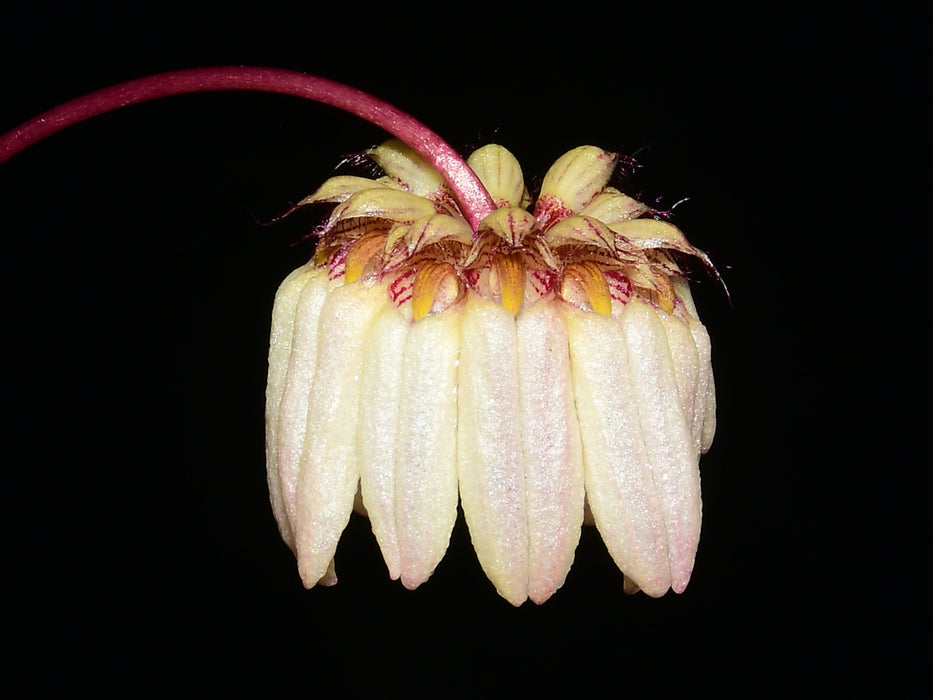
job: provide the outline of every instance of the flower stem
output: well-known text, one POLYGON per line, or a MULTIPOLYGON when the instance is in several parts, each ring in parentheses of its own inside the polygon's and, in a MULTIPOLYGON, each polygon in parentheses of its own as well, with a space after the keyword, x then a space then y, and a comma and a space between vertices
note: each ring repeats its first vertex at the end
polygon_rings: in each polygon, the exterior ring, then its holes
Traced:
POLYGON ((376 125, 403 141, 427 159, 443 176, 456 197, 467 220, 475 231, 480 221, 494 209, 493 202, 481 182, 458 154, 435 133, 409 115, 381 100, 348 86, 308 74, 279 69, 234 66, 192 69, 159 74, 123 83, 91 93, 58 106, 22 124, 0 137, 0 164, 33 144, 71 125, 100 114, 125 106, 158 98, 186 93, 229 90, 248 90, 288 94, 327 104, 354 114, 376 125))

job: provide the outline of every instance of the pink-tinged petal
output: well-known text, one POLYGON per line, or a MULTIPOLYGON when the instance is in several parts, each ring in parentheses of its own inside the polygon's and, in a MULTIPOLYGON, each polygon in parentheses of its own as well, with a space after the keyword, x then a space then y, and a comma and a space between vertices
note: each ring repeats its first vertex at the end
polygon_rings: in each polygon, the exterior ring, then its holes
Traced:
POLYGON ((656 312, 647 304, 633 298, 626 306, 620 320, 630 366, 634 400, 657 492, 659 496, 667 534, 672 589, 679 594, 684 590, 691 575, 700 533, 701 515, 700 482, 698 456, 693 436, 679 399, 673 362, 662 323, 656 312))
POLYGON ((561 205, 574 214, 579 213, 606 185, 618 161, 618 155, 593 146, 581 146, 564 154, 549 168, 542 183, 535 214, 540 220, 550 198, 555 198, 560 201, 561 205))
POLYGON ((634 219, 648 212, 650 208, 646 205, 612 187, 606 187, 581 210, 581 214, 600 220, 606 225, 610 225, 624 221, 634 219))
POLYGON ((676 381, 682 409, 694 440, 695 449, 699 454, 701 442, 703 423, 706 409, 705 383, 700 399, 698 399, 698 390, 700 383, 700 363, 696 345, 688 323, 677 315, 658 310, 658 315, 663 325, 671 354, 676 381))
POLYGON ((606 316, 565 306, 568 329, 574 394, 582 440, 586 497, 596 525, 614 561, 624 574, 649 595, 662 596, 671 585, 665 523, 639 418, 622 328, 618 320, 618 305, 614 303, 613 316, 606 316))
POLYGON ((396 525, 396 464, 395 451, 404 379, 401 360, 409 330, 410 323, 393 304, 388 304, 375 321, 368 335, 364 352, 358 438, 359 462, 362 499, 373 530, 392 579, 398 579, 401 572, 399 546, 396 525))
POLYGON ((315 274, 314 266, 310 263, 290 273, 280 286, 276 294, 272 314, 265 414, 267 478, 273 512, 282 537, 289 547, 294 549, 294 536, 290 525, 280 482, 277 455, 278 444, 277 439, 280 406, 285 390, 286 379, 293 342, 297 309, 302 290, 315 274))
POLYGON ((583 522, 584 488, 582 446, 573 395, 567 329, 563 315, 553 301, 542 301, 524 310, 516 319, 520 407, 520 423, 525 471, 525 493, 529 541, 528 596, 535 603, 541 604, 562 586, 573 562, 583 522))
POLYGON ((519 416, 517 340, 513 314, 499 304, 471 293, 467 301, 461 324, 461 351, 459 373, 458 473, 461 502, 477 556, 486 574, 501 595, 514 605, 521 605, 527 598, 528 570, 528 534, 525 498, 525 477, 519 416))
POLYGON ((300 201, 297 206, 299 207, 317 203, 342 203, 354 194, 360 191, 380 187, 386 187, 390 189, 399 189, 398 185, 390 179, 384 177, 376 180, 355 176, 336 176, 327 180, 317 191, 300 201))
POLYGON ((430 315, 412 324, 406 340, 403 356, 396 358, 402 367, 403 385, 399 416, 398 439, 395 453, 396 465, 395 503, 403 585, 412 590, 428 579, 445 554, 457 516, 458 491, 457 482, 457 359, 460 341, 459 314, 455 308, 443 312, 430 315))
POLYGON ((397 139, 391 139, 366 152, 391 179, 413 194, 428 198, 434 197, 445 188, 445 182, 441 175, 427 160, 408 145, 397 139))
POLYGON ((697 349, 700 372, 697 393, 698 408, 703 409, 702 428, 700 448, 701 453, 706 453, 712 444, 716 427, 716 402, 715 385, 711 361, 711 342, 706 328, 700 321, 688 282, 681 277, 673 277, 672 282, 678 298, 683 302, 686 311, 684 318, 688 324, 697 349))
MULTIPOLYGON (((328 280, 326 268, 317 268, 301 292, 295 313, 294 330, 282 398, 279 406, 277 427, 275 433, 275 451, 278 468, 279 487, 291 531, 295 536, 297 511, 295 495, 300 461, 304 443, 307 419, 308 400, 316 369, 319 340, 319 319, 322 306, 334 283, 328 280)), ((294 550, 294 538, 289 543, 294 550)))
POLYGON ((688 321, 697 349, 699 359, 700 375, 698 390, 698 405, 704 405, 703 399, 705 395, 705 410, 703 414, 703 418, 700 449, 701 453, 707 453, 712 443, 716 428, 716 398, 714 377, 711 362, 711 345, 708 333, 704 325, 696 317, 690 317, 688 321))
POLYGON ((525 207, 531 202, 524 183, 521 167, 514 155, 500 145, 490 144, 477 149, 468 157, 467 163, 484 185, 498 208, 513 206, 525 207))
POLYGON ((362 357, 367 335, 376 317, 387 302, 385 288, 379 285, 372 287, 357 283, 340 286, 329 294, 320 312, 319 333, 326 342, 319 343, 317 366, 308 402, 307 423, 296 492, 296 540, 299 571, 306 587, 314 586, 325 575, 336 550, 338 540, 348 521, 359 481, 357 439, 362 357))

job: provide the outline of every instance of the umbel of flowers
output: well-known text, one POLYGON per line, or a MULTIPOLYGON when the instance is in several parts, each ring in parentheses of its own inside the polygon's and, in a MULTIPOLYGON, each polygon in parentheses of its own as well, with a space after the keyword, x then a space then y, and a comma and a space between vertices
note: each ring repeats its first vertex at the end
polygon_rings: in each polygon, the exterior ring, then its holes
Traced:
POLYGON ((617 164, 616 155, 590 145, 574 149, 552 164, 533 207, 515 156, 496 144, 478 149, 466 161, 490 194, 496 208, 473 229, 441 175, 422 157, 399 141, 390 141, 368 152, 383 174, 375 179, 338 175, 301 203, 334 203, 334 210, 321 228, 314 258, 286 278, 277 294, 273 312, 266 413, 268 479, 273 509, 283 537, 295 553, 305 586, 336 583, 333 561, 338 541, 354 508, 368 516, 391 577, 414 589, 428 579, 444 555, 461 504, 480 564, 499 593, 514 605, 547 600, 566 580, 585 520, 596 525, 630 592, 640 589, 652 596, 684 591, 693 567, 701 523, 699 456, 709 448, 715 430, 715 400, 708 334, 699 319, 678 260, 689 255, 710 262, 673 224, 652 218, 650 208, 607 184, 617 164))
POLYGON ((296 553, 305 585, 336 583, 333 556, 353 507, 368 514, 391 576, 413 589, 428 579, 446 550, 460 501, 481 564, 500 594, 514 604, 545 601, 566 580, 583 522, 595 522, 631 593, 640 589, 653 596, 683 591, 691 574, 699 535, 701 510, 698 459, 710 447, 715 425, 715 402, 709 342, 676 259, 685 255, 710 260, 644 205, 607 185, 617 158, 593 146, 565 153, 548 172, 533 210, 516 158, 497 145, 480 148, 466 163, 439 136, 406 113, 371 95, 317 76, 274 68, 222 66, 168 72, 121 83, 60 104, 0 136, 0 163, 72 124, 128 105, 184 93, 226 90, 275 92, 308 99, 351 112, 403 140, 385 143, 369 154, 385 175, 377 179, 333 177, 303 203, 334 202, 312 261, 292 273, 279 288, 273 312, 266 411, 268 480, 274 513, 284 538, 296 553))

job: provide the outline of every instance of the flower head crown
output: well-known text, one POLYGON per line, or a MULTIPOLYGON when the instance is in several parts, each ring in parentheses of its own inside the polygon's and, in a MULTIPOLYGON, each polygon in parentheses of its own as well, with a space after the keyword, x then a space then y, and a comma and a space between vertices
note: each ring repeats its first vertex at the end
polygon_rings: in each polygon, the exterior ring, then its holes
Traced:
POLYGON ((624 576, 625 589, 655 596, 684 591, 691 574, 700 532, 699 455, 710 447, 715 427, 715 401, 709 341, 674 256, 682 253, 710 261, 667 222, 645 217, 649 208, 608 185, 617 157, 599 148, 584 146, 562 156, 548 171, 532 214, 520 167, 509 151, 494 145, 478 149, 466 163, 439 137, 408 115, 369 95, 322 78, 283 70, 234 66, 171 72, 112 86, 60 105, 0 136, 0 162, 73 123, 126 105, 175 94, 213 90, 261 90, 300 96, 350 111, 418 147, 391 141, 369 152, 385 174, 378 179, 334 177, 302 203, 335 202, 313 259, 287 277, 278 290, 273 310, 266 403, 267 474, 273 510, 283 537, 296 553, 304 585, 335 584, 334 554, 353 507, 368 514, 391 576, 412 589, 428 579, 443 556, 461 503, 480 563, 500 594, 514 604, 545 601, 566 579, 584 521, 593 521, 624 576))
POLYGON ((443 556, 461 503, 481 565, 500 593, 514 604, 545 601, 566 579, 584 520, 595 522, 626 579, 626 588, 655 595, 684 590, 692 569, 700 528, 699 454, 709 448, 714 429, 714 397, 708 340, 675 257, 681 253, 709 260, 670 223, 650 217, 650 208, 608 184, 618 156, 593 146, 578 147, 558 159, 546 174, 533 211, 518 161, 504 147, 488 144, 467 159, 497 207, 471 228, 442 176, 413 149, 394 139, 367 152, 384 174, 375 178, 334 176, 299 204, 332 203, 336 207, 321 227, 314 259, 283 282, 274 311, 267 408, 269 484, 282 535, 295 550, 305 585, 336 582, 332 557, 353 505, 368 514, 391 575, 412 589, 427 580, 443 556))

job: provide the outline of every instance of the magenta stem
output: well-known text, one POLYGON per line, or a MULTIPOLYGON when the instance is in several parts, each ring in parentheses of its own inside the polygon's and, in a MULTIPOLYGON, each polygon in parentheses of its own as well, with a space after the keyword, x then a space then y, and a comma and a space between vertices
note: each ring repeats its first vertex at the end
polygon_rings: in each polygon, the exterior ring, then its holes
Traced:
POLYGON ((192 69, 159 74, 127 82, 97 91, 58 106, 18 126, 0 138, 0 164, 37 142, 69 126, 94 116, 136 103, 184 93, 231 90, 247 90, 288 94, 327 104, 354 114, 376 125, 403 141, 428 160, 444 177, 457 199, 466 218, 475 232, 481 220, 495 208, 490 196, 478 178, 457 153, 435 133, 409 115, 381 100, 351 87, 308 74, 279 69, 232 66, 192 69))

